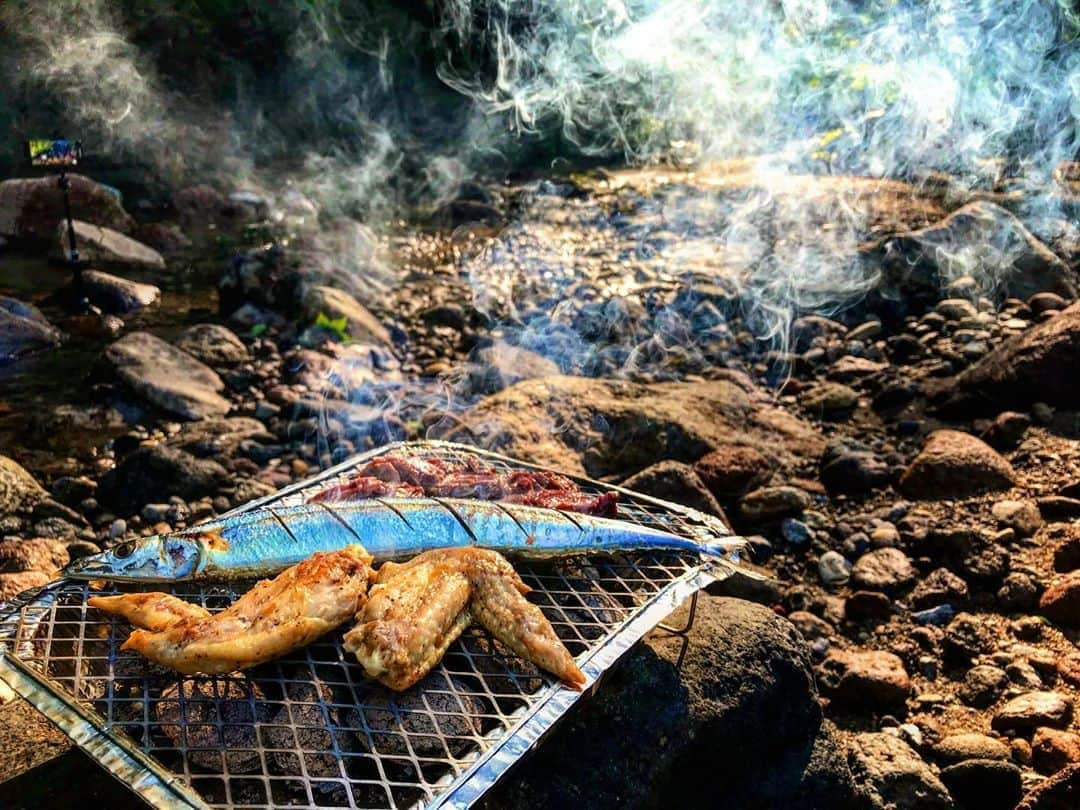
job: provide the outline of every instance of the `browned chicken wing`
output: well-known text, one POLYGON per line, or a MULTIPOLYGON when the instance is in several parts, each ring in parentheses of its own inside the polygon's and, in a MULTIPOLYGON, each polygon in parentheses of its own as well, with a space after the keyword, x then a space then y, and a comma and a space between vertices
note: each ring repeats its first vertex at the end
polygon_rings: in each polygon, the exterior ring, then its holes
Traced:
POLYGON ((372 573, 370 555, 358 544, 336 552, 319 554, 290 568, 271 580, 263 580, 223 612, 211 615, 203 609, 162 593, 90 598, 89 605, 120 616, 145 629, 135 630, 121 648, 134 650, 148 658, 185 674, 220 674, 256 665, 300 648, 351 618, 362 607, 372 573))
POLYGON ((386 563, 380 570, 368 600, 357 617, 358 625, 345 634, 345 649, 356 655, 367 675, 398 691, 419 682, 441 658, 448 646, 463 632, 473 618, 518 654, 579 689, 586 679, 540 609, 523 598, 528 589, 506 559, 494 551, 472 548, 428 551, 403 564, 386 563))

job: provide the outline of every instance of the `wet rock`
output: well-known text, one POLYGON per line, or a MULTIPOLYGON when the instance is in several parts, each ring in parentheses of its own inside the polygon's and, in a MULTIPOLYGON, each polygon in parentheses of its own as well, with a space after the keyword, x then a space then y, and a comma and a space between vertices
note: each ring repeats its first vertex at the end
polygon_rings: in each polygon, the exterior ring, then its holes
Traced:
POLYGON ((392 342, 389 332, 373 314, 348 293, 328 286, 315 285, 307 288, 302 299, 302 315, 309 323, 314 323, 320 313, 332 319, 345 318, 345 332, 354 340, 384 345, 388 345, 392 342))
POLYGON ((195 358, 147 332, 132 332, 108 347, 105 352, 105 357, 115 370, 116 375, 135 392, 156 406, 182 418, 194 420, 215 416, 222 416, 230 410, 231 404, 218 393, 225 387, 216 373, 195 358))
POLYGON ((766 482, 772 474, 772 465, 768 457, 752 447, 736 445, 722 447, 701 457, 694 465, 695 472, 710 491, 721 501, 733 499, 766 482))
POLYGON ((886 547, 873 550, 860 557, 854 564, 851 574, 852 583, 859 588, 890 593, 895 593, 911 585, 917 577, 917 572, 908 557, 900 549, 886 547))
POLYGON ((623 487, 655 497, 681 504, 706 513, 726 519, 721 506, 700 480, 692 467, 681 462, 673 461, 662 461, 645 469, 622 482, 623 487))
POLYGON ((210 366, 222 366, 231 367, 247 361, 250 357, 247 347, 232 331, 223 326, 215 324, 198 324, 187 328, 174 343, 178 348, 210 366))
POLYGON ((803 409, 815 416, 825 419, 842 419, 850 415, 858 403, 858 393, 849 386, 838 383, 825 383, 816 385, 799 395, 799 402, 803 409))
POLYGON ((934 746, 934 755, 940 759, 949 762, 957 762, 971 759, 992 760, 999 760, 1004 761, 1010 759, 1010 749, 1006 744, 994 738, 978 733, 962 733, 947 736, 934 746))
MULTIPOLYGON (((53 238, 59 223, 65 219, 64 198, 54 177, 12 179, 0 182, 0 235, 22 239, 47 240, 53 238)), ((123 209, 117 196, 105 187, 82 175, 69 174, 71 207, 84 221, 124 232, 132 228, 133 222, 123 209)))
POLYGON ((963 605, 967 600, 969 593, 969 586, 964 580, 946 568, 938 568, 918 581, 911 595, 911 605, 917 609, 923 609, 945 604, 951 604, 955 606, 963 605))
POLYGON ((470 374, 470 386, 475 393, 490 394, 500 391, 521 381, 557 375, 561 373, 558 364, 533 351, 511 345, 502 340, 476 351, 474 358, 475 364, 470 374))
POLYGON ((849 708, 902 708, 911 690, 911 682, 900 658, 892 653, 880 651, 845 651, 835 650, 830 652, 818 669, 818 682, 822 689, 830 698, 834 706, 849 708))
POLYGON ((1008 489, 1015 483, 1015 474, 1008 462, 984 442, 968 434, 952 430, 940 430, 930 434, 922 450, 909 466, 901 478, 900 487, 907 497, 931 499, 936 498, 964 497, 983 491, 1008 489))
POLYGON ((932 770, 909 745, 898 737, 883 733, 864 733, 852 737, 848 745, 848 760, 859 794, 860 806, 874 810, 925 810, 931 808, 950 810, 955 806, 945 787, 932 770))
MULTIPOLYGON (((90 303, 105 312, 118 315, 127 315, 154 304, 160 299, 160 289, 154 285, 136 282, 107 273, 95 270, 85 270, 82 274, 82 291, 90 303)), ((74 289, 69 286, 68 290, 73 293, 74 289)))
POLYGON ((990 511, 996 520, 1003 526, 1014 529, 1018 537, 1029 537, 1035 534, 1043 524, 1043 519, 1036 504, 1026 501, 1003 500, 993 504, 990 511))
MULTIPOLYGON (((155 250, 125 235, 107 227, 98 226, 81 220, 74 220, 77 247, 80 260, 93 266, 123 271, 163 271, 166 265, 163 257, 155 250)), ((54 242, 53 257, 62 261, 67 259, 70 246, 67 223, 62 221, 56 228, 54 242)))
POLYGON ((771 405, 748 381, 725 379, 703 382, 646 384, 565 376, 524 381, 483 400, 464 415, 460 424, 441 438, 472 437, 513 456, 530 458, 535 462, 596 477, 630 472, 664 459, 692 462, 725 445, 750 446, 774 458, 782 468, 798 458, 821 453, 821 440, 814 428, 771 405))
POLYGON ((1040 612, 1056 624, 1066 628, 1075 629, 1080 628, 1080 571, 1073 571, 1053 581, 1040 598, 1039 605, 1040 612))
POLYGON ((811 500, 805 491, 793 486, 761 487, 746 494, 739 500, 739 513, 743 519, 750 523, 761 523, 801 514, 809 507, 811 500))
POLYGON ((29 512, 39 503, 49 497, 45 489, 20 465, 10 458, 0 455, 0 516, 29 512))
POLYGON ((0 366, 23 355, 55 347, 62 342, 62 333, 50 324, 36 308, 14 299, 0 296, 0 366))
POLYGON ((543 746, 517 768, 514 779, 500 781, 486 797, 492 807, 541 808, 579 804, 601 808, 641 808, 663 806, 721 806, 850 807, 852 788, 846 766, 834 755, 838 744, 831 726, 821 724, 808 653, 796 630, 769 610, 737 600, 705 596, 700 603, 681 668, 674 667, 682 644, 671 637, 652 638, 634 648, 606 678, 604 688, 553 730, 543 746))
POLYGON ((1080 361, 1080 302, 1070 306, 1055 317, 1004 343, 955 378, 928 389, 945 414, 971 414, 1000 412, 1004 408, 1026 408, 1037 402, 1066 407, 1080 407, 1080 380, 1072 372, 1080 361))
POLYGON ((158 445, 139 448, 121 460, 117 466, 102 479, 98 492, 100 499, 124 515, 139 512, 144 504, 162 501, 173 495, 188 501, 215 494, 229 479, 229 474, 216 462, 198 458, 172 447, 158 445))
POLYGON ((47 538, 35 538, 31 539, 10 539, 0 540, 0 573, 14 573, 35 571, 51 575, 68 564, 70 557, 65 543, 59 540, 47 538))
POLYGON ((970 759, 948 766, 942 770, 940 776, 954 800, 964 807, 981 808, 988 810, 1011 810, 1022 795, 1021 770, 1014 763, 993 759, 970 759))
POLYGON ((1080 735, 1051 728, 1037 728, 1032 739, 1032 764, 1039 773, 1046 774, 1056 773, 1074 763, 1080 762, 1080 735))
POLYGON ((1067 724, 1072 712, 1072 699, 1057 692, 1041 691, 1034 691, 1019 696, 1009 701, 995 712, 992 721, 993 729, 1004 732, 1011 731, 1023 733, 1029 732, 1041 726, 1062 728, 1067 724))

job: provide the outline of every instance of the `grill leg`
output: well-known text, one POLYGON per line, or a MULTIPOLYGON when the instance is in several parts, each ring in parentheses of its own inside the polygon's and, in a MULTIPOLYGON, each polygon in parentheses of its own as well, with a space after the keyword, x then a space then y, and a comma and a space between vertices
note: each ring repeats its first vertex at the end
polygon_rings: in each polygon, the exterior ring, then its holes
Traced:
POLYGON ((679 628, 663 623, 658 624, 656 628, 680 638, 680 649, 675 663, 676 669, 681 668, 689 643, 688 634, 694 624, 700 591, 695 591, 691 597, 686 620, 683 627, 679 628))

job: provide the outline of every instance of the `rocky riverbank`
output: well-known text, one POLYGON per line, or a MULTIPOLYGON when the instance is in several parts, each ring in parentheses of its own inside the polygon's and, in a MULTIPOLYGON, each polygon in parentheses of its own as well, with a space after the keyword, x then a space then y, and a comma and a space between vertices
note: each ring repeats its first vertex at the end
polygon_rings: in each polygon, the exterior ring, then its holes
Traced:
MULTIPOLYGON (((77 180, 77 207, 96 272, 85 279, 98 315, 64 316, 62 295, 0 299, 0 356, 16 365, 79 346, 79 381, 58 400, 0 402, 0 599, 45 582, 67 560, 145 533, 190 525, 369 447, 404 438, 450 438, 627 485, 723 516, 750 540, 754 561, 773 581, 729 580, 704 600, 680 663, 679 640, 657 634, 632 652, 598 693, 488 800, 489 807, 564 805, 576 800, 624 806, 965 807, 1064 807, 1080 781, 1080 732, 1073 712, 1080 688, 1080 405, 1080 304, 1075 304, 1077 247, 1065 229, 1035 235, 1014 214, 1024 200, 993 189, 972 200, 940 187, 837 177, 788 179, 775 189, 732 167, 720 173, 628 172, 463 191, 428 222, 364 244, 393 284, 378 291, 344 281, 331 256, 311 251, 281 202, 202 188, 179 191, 162 219, 137 221, 104 186, 77 180), (834 317, 799 312, 780 337, 761 331, 759 255, 725 255, 709 209, 756 196, 755 215, 776 226, 771 255, 800 256, 785 240, 796 201, 804 245, 829 240, 836 219, 857 212, 857 239, 829 250, 860 273, 863 297, 834 317), (202 283, 216 310, 190 306, 166 323, 149 317, 175 289, 202 283), (991 275, 959 272, 950 260, 999 239, 1010 235, 991 275)), ((0 260, 53 251, 59 216, 46 194, 24 181, 0 183, 0 260)), ((63 748, 17 701, 3 707, 7 777, 31 767, 44 776, 42 739, 63 748)))

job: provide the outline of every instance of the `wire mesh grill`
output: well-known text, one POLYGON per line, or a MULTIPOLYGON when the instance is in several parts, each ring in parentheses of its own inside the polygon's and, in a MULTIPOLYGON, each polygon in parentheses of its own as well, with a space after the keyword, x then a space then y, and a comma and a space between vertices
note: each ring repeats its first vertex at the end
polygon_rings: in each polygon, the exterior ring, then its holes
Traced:
MULTIPOLYGON (((0 609, 0 650, 40 676, 46 690, 67 704, 88 709, 89 724, 125 749, 140 753, 150 771, 175 774, 208 806, 226 808, 296 807, 391 808, 453 804, 481 790, 459 791, 499 751, 503 761, 483 778, 496 778, 519 757, 505 752, 523 749, 514 738, 545 706, 553 723, 573 702, 553 699, 566 692, 530 663, 517 658, 480 628, 470 628, 422 683, 400 694, 365 679, 361 666, 344 651, 339 631, 284 658, 229 676, 182 676, 120 649, 130 625, 86 606, 89 594, 116 592, 116 587, 62 580, 0 609)), ((588 674, 599 677, 615 658, 597 654, 629 631, 630 622, 682 584, 681 598, 699 585, 700 561, 672 553, 515 565, 557 633, 588 674)), ((344 478, 359 464, 388 451, 453 459, 466 451, 500 468, 540 468, 444 442, 390 446, 353 460, 236 512, 271 503, 293 503, 344 478)), ((704 541, 728 532, 719 521, 664 502, 622 491, 620 517, 704 541)), ((243 585, 177 583, 170 591, 213 612, 226 608, 247 588, 243 585)), ((579 480, 585 490, 597 491, 605 485, 579 480)), ((623 649, 635 639, 623 638, 623 649)))

